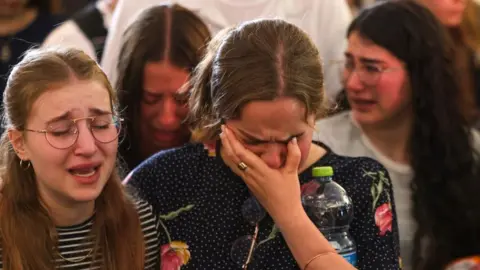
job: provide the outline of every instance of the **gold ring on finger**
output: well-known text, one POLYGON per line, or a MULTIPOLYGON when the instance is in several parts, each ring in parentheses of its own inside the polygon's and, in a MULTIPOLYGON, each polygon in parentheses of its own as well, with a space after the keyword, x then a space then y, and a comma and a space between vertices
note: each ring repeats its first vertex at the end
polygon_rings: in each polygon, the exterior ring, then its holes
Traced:
POLYGON ((248 169, 248 167, 244 162, 240 162, 237 166, 241 171, 244 171, 248 169))

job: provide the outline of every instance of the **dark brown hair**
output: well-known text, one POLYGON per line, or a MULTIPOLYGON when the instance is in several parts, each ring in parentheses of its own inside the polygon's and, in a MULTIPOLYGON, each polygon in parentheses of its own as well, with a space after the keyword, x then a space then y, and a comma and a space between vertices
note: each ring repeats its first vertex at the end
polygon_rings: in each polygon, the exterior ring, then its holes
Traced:
POLYGON ((124 110, 126 129, 126 138, 120 146, 120 153, 125 160, 129 169, 133 169, 141 160, 139 149, 139 136, 138 132, 139 109, 143 91, 143 83, 144 67, 147 62, 167 61, 180 68, 184 68, 190 71, 194 69, 203 56, 206 45, 211 37, 207 26, 193 13, 179 4, 156 6, 143 11, 137 20, 127 29, 122 47, 118 64, 118 80, 116 88, 119 92, 120 107, 124 110))
POLYGON ((412 0, 392 0, 376 5, 361 12, 348 28, 348 36, 355 33, 381 47, 387 50, 403 62, 407 71, 412 95, 411 100, 413 113, 412 130, 408 140, 408 153, 414 174, 410 185, 412 193, 412 215, 417 225, 413 243, 413 269, 432 270, 445 269, 446 265, 456 259, 480 253, 480 198, 478 194, 480 190, 478 155, 475 151, 467 120, 456 102, 460 89, 454 69, 454 48, 448 32, 428 9, 412 0))
POLYGON ((317 118, 323 115, 324 96, 322 66, 318 50, 307 34, 294 25, 278 19, 264 19, 245 23, 236 27, 228 29, 218 34, 208 46, 207 54, 195 71, 190 83, 192 87, 190 102, 191 118, 194 139, 205 142, 215 140, 219 132, 221 121, 239 117, 242 107, 249 102, 257 100, 273 100, 278 97, 285 96, 294 98, 305 105, 307 115, 314 114, 317 118))
MULTIPOLYGON (((79 50, 71 49, 50 49, 46 50, 33 50, 27 53, 21 62, 14 67, 9 77, 3 98, 5 131, 1 137, 0 154, 0 177, 3 181, 0 202, 0 240, 2 248, 3 270, 22 270, 55 269, 54 261, 59 258, 53 251, 58 244, 55 226, 39 195, 33 168, 24 169, 8 138, 8 129, 24 130, 32 105, 41 94, 51 89, 63 86, 71 82, 72 78, 79 80, 93 80, 101 83, 109 93, 113 113, 117 106, 116 96, 105 75, 95 61, 79 50)), ((96 250, 101 250, 104 261, 102 270, 120 270, 143 269, 144 263, 144 238, 134 202, 126 195, 116 167, 113 172, 100 195, 95 202, 96 212, 92 234, 96 236, 96 250)))

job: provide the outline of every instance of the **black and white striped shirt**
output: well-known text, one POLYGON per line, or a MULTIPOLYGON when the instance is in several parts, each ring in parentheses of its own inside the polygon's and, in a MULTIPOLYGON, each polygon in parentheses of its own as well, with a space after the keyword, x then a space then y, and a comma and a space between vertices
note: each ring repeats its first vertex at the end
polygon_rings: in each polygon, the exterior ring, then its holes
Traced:
MULTIPOLYGON (((102 268, 102 250, 98 249, 95 261, 92 262, 93 257, 92 251, 94 247, 94 236, 90 234, 93 224, 94 217, 93 217, 79 225, 57 228, 59 242, 58 249, 62 258, 56 259, 56 269, 69 270, 93 270, 102 268)), ((145 239, 145 270, 160 269, 160 260, 159 231, 157 218, 153 213, 151 205, 144 201, 138 200, 136 204, 140 219, 142 229, 145 239)), ((0 247, 0 269, 3 269, 2 251, 0 247)))

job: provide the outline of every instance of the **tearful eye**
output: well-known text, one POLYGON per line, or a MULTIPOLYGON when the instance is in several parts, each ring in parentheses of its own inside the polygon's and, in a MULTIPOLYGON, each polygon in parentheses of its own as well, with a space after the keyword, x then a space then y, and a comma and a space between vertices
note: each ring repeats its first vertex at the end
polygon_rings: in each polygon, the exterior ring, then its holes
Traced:
POLYGON ((382 68, 377 66, 369 65, 367 65, 364 67, 367 72, 372 73, 380 73, 382 70, 382 68))

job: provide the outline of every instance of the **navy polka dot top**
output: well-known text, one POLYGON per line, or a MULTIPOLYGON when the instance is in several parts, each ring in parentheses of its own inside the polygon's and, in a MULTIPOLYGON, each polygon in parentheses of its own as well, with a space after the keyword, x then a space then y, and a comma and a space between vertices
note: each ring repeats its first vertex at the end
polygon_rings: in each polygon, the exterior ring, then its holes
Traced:
MULTIPOLYGON (((253 234, 255 227, 244 219, 241 213, 242 204, 251 196, 245 183, 227 167, 215 150, 210 150, 202 144, 188 144, 181 148, 160 152, 145 161, 128 176, 126 181, 137 190, 139 194, 151 204, 160 217, 160 228, 162 232, 162 263, 182 265, 182 270, 199 269, 217 269, 228 270, 241 269, 241 265, 234 262, 231 256, 232 244, 240 237, 253 234)), ((309 168, 299 175, 303 191, 312 178, 311 171, 314 166, 332 166, 334 170, 334 180, 346 190, 354 203, 354 218, 350 227, 350 233, 357 243, 358 269, 401 269, 401 260, 399 256, 399 244, 393 194, 388 173, 384 167, 374 160, 367 158, 355 158, 336 155, 323 144, 317 143, 327 150, 327 154, 309 168)), ((264 269, 281 270, 300 269, 280 233, 276 231, 272 219, 268 216, 259 223, 258 242, 263 242, 254 251, 252 261, 247 269, 264 269)))

